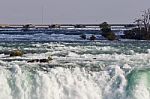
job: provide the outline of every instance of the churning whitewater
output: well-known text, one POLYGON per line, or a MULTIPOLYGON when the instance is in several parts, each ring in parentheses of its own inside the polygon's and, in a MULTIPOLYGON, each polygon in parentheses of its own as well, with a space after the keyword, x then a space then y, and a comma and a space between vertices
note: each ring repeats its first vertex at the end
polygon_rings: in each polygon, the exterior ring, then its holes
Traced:
POLYGON ((150 50, 150 43, 147 41, 130 41, 117 41, 109 42, 111 41, 88 42, 50 42, 46 43, 38 42, 27 42, 19 43, 20 42, 13 43, 9 42, 0 43, 0 99, 150 99, 150 50), (21 50, 25 53, 20 57, 9 57, 9 55, 5 55, 6 51, 10 51, 16 49, 16 48, 21 50), (28 63, 27 61, 30 59, 34 59, 38 58, 40 59, 49 57, 50 55, 54 59, 47 63, 42 63, 38 62, 28 63))

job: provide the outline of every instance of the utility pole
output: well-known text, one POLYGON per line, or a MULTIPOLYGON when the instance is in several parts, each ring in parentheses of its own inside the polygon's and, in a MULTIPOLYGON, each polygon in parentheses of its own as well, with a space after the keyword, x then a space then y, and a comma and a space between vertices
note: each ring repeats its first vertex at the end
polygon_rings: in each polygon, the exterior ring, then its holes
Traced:
POLYGON ((44 21, 44 6, 42 6, 42 25, 44 21))

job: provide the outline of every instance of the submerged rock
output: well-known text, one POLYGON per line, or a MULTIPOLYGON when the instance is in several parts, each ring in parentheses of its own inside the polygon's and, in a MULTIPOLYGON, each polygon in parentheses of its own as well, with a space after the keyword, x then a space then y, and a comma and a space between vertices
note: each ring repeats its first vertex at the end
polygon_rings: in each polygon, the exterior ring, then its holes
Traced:
POLYGON ((39 62, 42 63, 49 62, 49 60, 47 59, 39 59, 39 62))
POLYGON ((33 59, 31 60, 26 61, 29 63, 38 62, 39 62, 39 59, 33 59))
POLYGON ((47 63, 52 60, 53 60, 52 57, 49 56, 48 59, 35 59, 29 60, 26 62, 31 63, 38 62, 43 63, 47 63))

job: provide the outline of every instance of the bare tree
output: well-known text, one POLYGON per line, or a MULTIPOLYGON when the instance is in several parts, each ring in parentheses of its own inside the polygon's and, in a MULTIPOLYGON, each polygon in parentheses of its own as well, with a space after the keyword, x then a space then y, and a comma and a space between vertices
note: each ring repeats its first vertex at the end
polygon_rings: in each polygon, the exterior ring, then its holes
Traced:
POLYGON ((137 23, 138 27, 139 29, 140 27, 140 31, 143 25, 144 27, 144 28, 147 33, 150 32, 150 8, 144 11, 142 11, 143 13, 141 17, 142 18, 135 19, 135 23, 137 23))
POLYGON ((143 16, 142 14, 144 26, 147 32, 149 32, 150 20, 150 8, 146 10, 145 9, 143 16))
POLYGON ((142 16, 143 17, 142 20, 146 31, 149 32, 150 20, 150 8, 144 11, 142 12, 144 12, 142 16))

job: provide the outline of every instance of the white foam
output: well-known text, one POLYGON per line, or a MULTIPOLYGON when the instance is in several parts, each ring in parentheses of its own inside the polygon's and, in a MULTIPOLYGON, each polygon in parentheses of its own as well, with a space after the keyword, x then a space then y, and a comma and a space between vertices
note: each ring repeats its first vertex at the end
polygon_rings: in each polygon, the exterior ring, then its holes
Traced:
POLYGON ((11 89, 8 83, 7 77, 7 73, 6 72, 4 69, 0 69, 0 99, 13 99, 13 97, 11 95, 11 89))
MULTIPOLYGON (((32 50, 37 50, 39 49, 46 52, 30 53, 25 54, 21 57, 5 57, 8 59, 16 59, 16 60, 8 62, 1 60, 0 63, 0 80, 4 82, 0 82, 0 88, 1 92, 0 99, 111 99, 126 99, 131 96, 126 97, 126 89, 128 82, 126 77, 129 72, 135 68, 140 67, 149 66, 150 54, 148 53, 138 53, 133 50, 129 50, 125 51, 131 53, 129 54, 122 53, 118 54, 115 52, 120 52, 121 48, 117 47, 97 45, 92 45, 92 43, 86 46, 79 45, 75 46, 67 43, 48 43, 40 44, 42 43, 32 44, 32 50), (36 62, 32 64, 28 63, 25 61, 17 61, 17 59, 43 59, 47 58, 50 54, 53 59, 50 63, 45 63, 47 64, 36 62), (48 68, 48 66, 57 66, 53 68, 48 68)), ((140 99, 144 96, 144 99, 149 99, 149 94, 148 75, 143 74, 138 81, 138 84, 133 88, 136 88, 132 91, 133 99, 140 99)), ((3 60, 5 55, 4 54, 0 56, 3 60)), ((27 47, 23 50, 28 50, 31 49, 27 47)))

